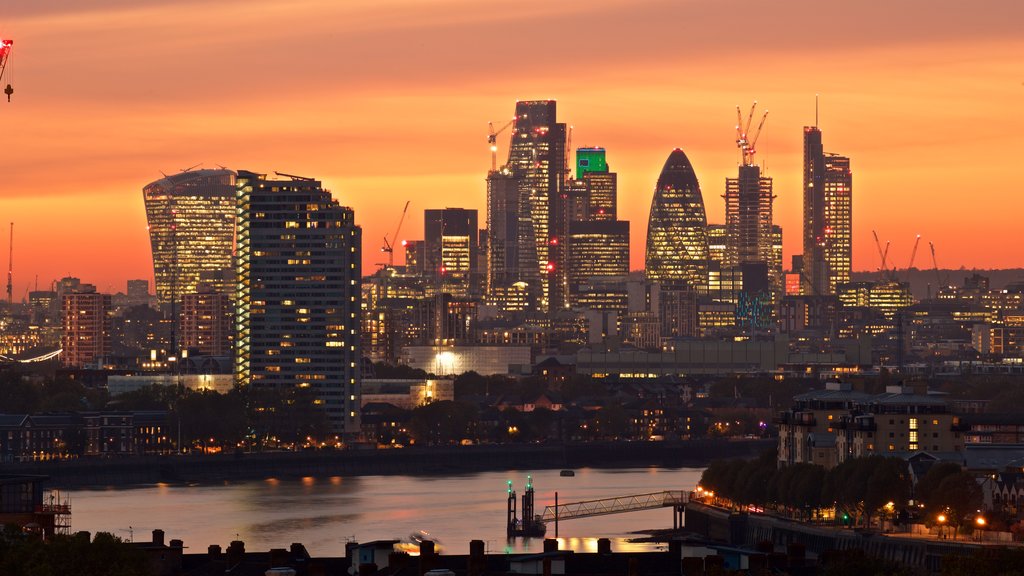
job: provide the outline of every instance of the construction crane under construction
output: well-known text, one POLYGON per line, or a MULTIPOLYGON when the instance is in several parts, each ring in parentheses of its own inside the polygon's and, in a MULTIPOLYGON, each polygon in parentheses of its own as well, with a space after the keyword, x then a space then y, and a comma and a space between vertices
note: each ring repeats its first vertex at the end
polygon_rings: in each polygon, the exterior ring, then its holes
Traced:
POLYGON ((11 59, 13 48, 13 40, 4 39, 0 39, 0 84, 3 80, 6 72, 6 77, 8 81, 4 90, 9 103, 14 91, 12 85, 11 77, 12 73, 8 69, 11 59))
POLYGON ((489 133, 488 136, 488 143, 490 148, 492 160, 491 170, 492 172, 497 170, 497 153, 498 149, 497 144, 497 136, 499 135, 515 123, 515 118, 511 119, 499 129, 495 130, 493 122, 488 122, 489 133))
POLYGON ((880 258, 880 267, 879 269, 884 277, 888 276, 889 272, 888 271, 887 258, 891 242, 887 241, 884 251, 881 245, 877 232, 873 230, 872 232, 880 258))
POLYGON ((756 109, 758 101, 754 101, 747 116, 746 121, 744 121, 740 106, 736 106, 737 117, 736 132, 736 143, 741 152, 742 160, 742 165, 753 165, 753 160, 756 153, 756 144, 766 120, 768 113, 767 109, 763 114, 755 132, 751 138, 749 132, 756 109))
POLYGON ((920 242, 921 236, 919 233, 916 237, 907 268, 908 271, 912 269, 914 264, 915 259, 918 248, 920 242))
POLYGON ((393 243, 398 237, 409 207, 411 201, 407 201, 402 212, 401 216, 395 231, 392 241, 389 241, 387 235, 384 236, 384 245, 380 251, 388 254, 388 268, 392 270, 394 259, 394 248, 393 243))

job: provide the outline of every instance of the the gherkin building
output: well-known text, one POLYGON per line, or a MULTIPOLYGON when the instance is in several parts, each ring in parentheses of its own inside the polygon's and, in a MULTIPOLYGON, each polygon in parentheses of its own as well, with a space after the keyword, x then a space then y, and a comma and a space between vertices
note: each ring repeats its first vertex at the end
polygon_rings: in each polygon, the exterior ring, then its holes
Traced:
POLYGON ((678 286, 686 285, 694 289, 702 289, 707 286, 709 254, 706 213, 698 181, 690 161, 682 150, 677 148, 669 156, 659 177, 652 202, 648 227, 646 249, 646 275, 649 281, 678 286))

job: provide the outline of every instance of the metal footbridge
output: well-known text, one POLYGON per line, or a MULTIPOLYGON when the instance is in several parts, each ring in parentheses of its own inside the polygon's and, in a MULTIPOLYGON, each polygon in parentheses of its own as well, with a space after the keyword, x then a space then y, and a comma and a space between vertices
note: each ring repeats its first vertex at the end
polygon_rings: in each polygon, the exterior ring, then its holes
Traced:
POLYGON ((561 504, 557 503, 553 506, 546 506, 541 517, 545 522, 550 521, 557 522, 576 519, 654 509, 672 507, 680 510, 688 501, 690 492, 679 490, 666 491, 561 504))

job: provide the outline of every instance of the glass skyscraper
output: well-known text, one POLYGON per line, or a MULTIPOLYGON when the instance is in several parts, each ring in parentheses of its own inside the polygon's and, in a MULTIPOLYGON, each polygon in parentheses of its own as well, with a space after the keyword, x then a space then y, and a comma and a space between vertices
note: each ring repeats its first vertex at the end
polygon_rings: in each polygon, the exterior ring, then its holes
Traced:
POLYGON ((187 171, 160 179, 144 187, 143 193, 152 251, 156 294, 161 305, 171 304, 172 300, 180 302, 183 294, 194 293, 200 283, 200 275, 204 272, 222 271, 231 267, 235 216, 235 172, 224 169, 202 169, 187 171))
POLYGON ((803 202, 803 253, 805 285, 805 292, 814 295, 834 294, 837 286, 850 281, 852 262, 852 175, 849 158, 823 152, 822 134, 818 126, 804 127, 803 202))
POLYGON ((706 213, 697 177, 689 160, 683 151, 677 148, 669 156, 659 177, 651 205, 646 246, 646 274, 649 281, 670 285, 686 285, 695 290, 702 290, 707 286, 709 253, 706 213))

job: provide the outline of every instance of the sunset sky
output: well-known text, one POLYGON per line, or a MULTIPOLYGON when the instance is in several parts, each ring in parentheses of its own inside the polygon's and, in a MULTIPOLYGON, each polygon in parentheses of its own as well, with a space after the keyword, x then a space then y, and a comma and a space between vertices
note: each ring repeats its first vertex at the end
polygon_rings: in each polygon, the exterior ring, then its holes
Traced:
POLYGON ((710 221, 723 222, 724 180, 736 172, 735 107, 757 101, 770 112, 757 154, 775 181, 775 221, 785 229, 786 264, 801 245, 801 127, 814 122, 814 94, 820 94, 825 150, 851 156, 854 175, 854 269, 878 268, 871 230, 892 241, 896 264, 905 268, 916 233, 923 235, 917 266, 931 266, 926 241, 935 242, 940 267, 1022 267, 1021 236, 1024 201, 1024 1, 860 0, 855 2, 723 0, 524 0, 513 2, 470 0, 237 0, 160 2, 136 0, 6 0, 0 4, 0 36, 16 41, 11 67, 12 103, 0 102, 0 217, 5 267, 7 222, 15 222, 15 299, 20 299, 38 276, 40 288, 65 275, 75 275, 105 291, 123 291, 126 278, 153 278, 141 188, 162 175, 195 165, 308 175, 321 179, 341 203, 352 206, 364 231, 364 273, 383 261, 382 238, 393 231, 405 200, 413 201, 402 238, 421 238, 424 208, 477 207, 484 222, 485 176, 490 163, 486 123, 508 121, 517 99, 557 98, 560 119, 574 126, 573 146, 604 146, 619 178, 619 216, 632 222, 632 266, 642 268, 647 218, 655 180, 672 147, 685 149, 699 177, 710 221))

